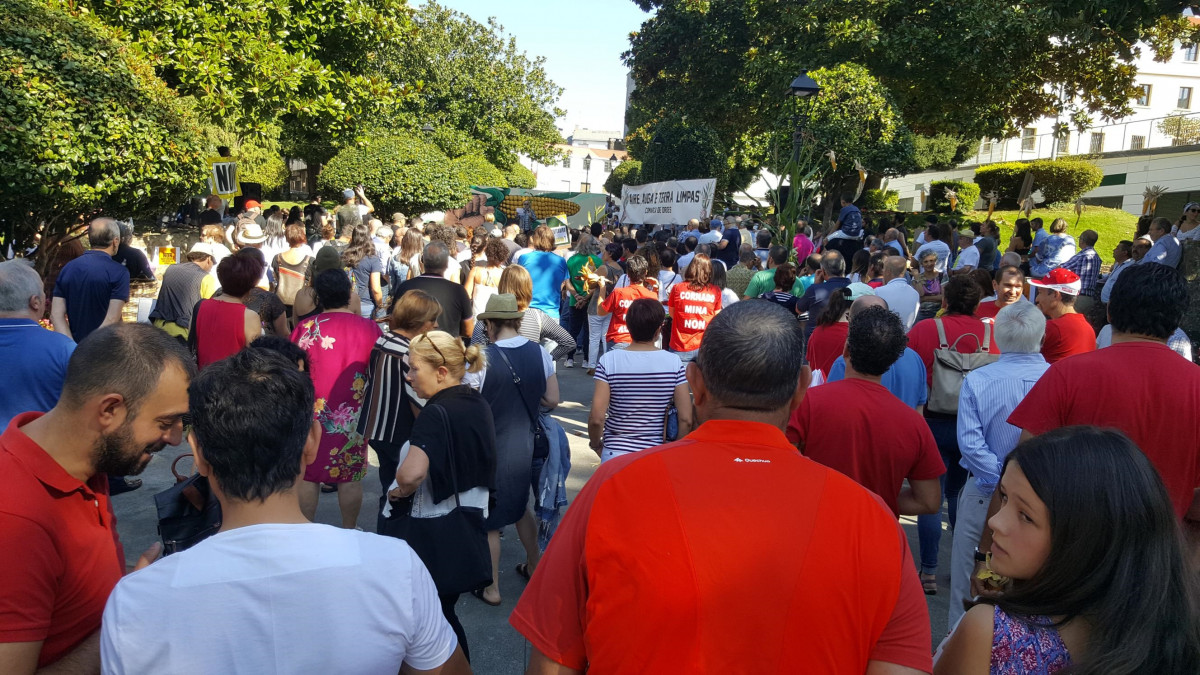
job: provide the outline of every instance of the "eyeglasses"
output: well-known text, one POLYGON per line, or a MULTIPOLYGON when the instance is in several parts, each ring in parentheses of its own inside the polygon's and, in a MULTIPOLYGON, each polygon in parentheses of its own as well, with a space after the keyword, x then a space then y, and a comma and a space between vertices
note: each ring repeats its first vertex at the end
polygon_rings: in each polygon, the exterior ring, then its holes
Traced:
POLYGON ((420 337, 424 338, 442 360, 442 362, 437 366, 439 367, 447 364, 448 362, 444 355, 436 345, 436 343, 429 338, 427 333, 420 335, 420 337))

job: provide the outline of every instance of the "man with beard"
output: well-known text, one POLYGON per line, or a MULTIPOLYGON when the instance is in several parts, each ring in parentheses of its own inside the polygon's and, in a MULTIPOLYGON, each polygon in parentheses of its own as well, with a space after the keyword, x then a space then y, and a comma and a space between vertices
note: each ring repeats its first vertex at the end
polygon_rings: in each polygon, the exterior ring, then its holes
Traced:
MULTIPOLYGON (((106 474, 133 475, 143 471, 155 452, 183 441, 183 418, 188 409, 187 387, 196 368, 184 347, 164 332, 147 324, 120 324, 99 329, 77 346, 68 364, 60 400, 48 413, 28 412, 16 416, 0 438, 0 576, 0 668, 7 675, 24 675, 55 664, 63 672, 100 672, 99 631, 102 613, 109 594, 126 569, 124 552, 118 537, 109 498, 106 474)), ((158 543, 137 562, 140 569, 158 556, 158 543)))

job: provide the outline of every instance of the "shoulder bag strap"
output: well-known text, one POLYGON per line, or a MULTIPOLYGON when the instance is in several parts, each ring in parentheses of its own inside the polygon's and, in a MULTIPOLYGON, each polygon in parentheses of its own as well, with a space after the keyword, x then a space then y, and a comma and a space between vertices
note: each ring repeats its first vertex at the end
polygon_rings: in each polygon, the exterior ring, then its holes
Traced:
POLYGON ((941 318, 934 317, 934 319, 939 339, 939 349, 947 349, 949 346, 943 322, 941 318))
POLYGON ((438 405, 432 405, 428 407, 436 409, 444 422, 444 427, 447 434, 447 455, 456 505, 456 508, 461 507, 459 495, 459 486, 457 481, 453 435, 448 415, 442 406, 438 405))
POLYGON ((514 384, 517 389, 518 396, 526 410, 531 422, 531 428, 536 430, 538 417, 535 415, 521 389, 521 380, 512 365, 503 348, 493 343, 495 349, 509 370, 514 384))
POLYGON ((991 322, 984 322, 985 331, 981 349, 982 353, 990 353, 991 333, 991 322))

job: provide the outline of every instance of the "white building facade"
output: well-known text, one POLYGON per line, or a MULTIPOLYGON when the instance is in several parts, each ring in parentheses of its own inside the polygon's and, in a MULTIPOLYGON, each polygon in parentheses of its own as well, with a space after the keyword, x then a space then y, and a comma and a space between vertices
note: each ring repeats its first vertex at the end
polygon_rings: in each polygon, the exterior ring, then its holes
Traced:
POLYGON ((554 147, 564 155, 558 162, 551 164, 542 164, 522 155, 520 162, 532 170, 537 178, 536 189, 557 192, 573 192, 604 193, 603 185, 615 168, 628 158, 628 152, 607 147, 609 138, 599 147, 563 144, 554 147))

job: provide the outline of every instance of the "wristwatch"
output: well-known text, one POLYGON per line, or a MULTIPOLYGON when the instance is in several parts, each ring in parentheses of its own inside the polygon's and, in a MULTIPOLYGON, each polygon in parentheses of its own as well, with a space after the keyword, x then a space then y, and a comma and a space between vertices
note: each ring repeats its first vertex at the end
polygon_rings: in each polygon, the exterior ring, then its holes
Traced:
POLYGON ((980 550, 977 546, 974 550, 974 560, 977 562, 987 562, 988 553, 980 551, 980 550))

